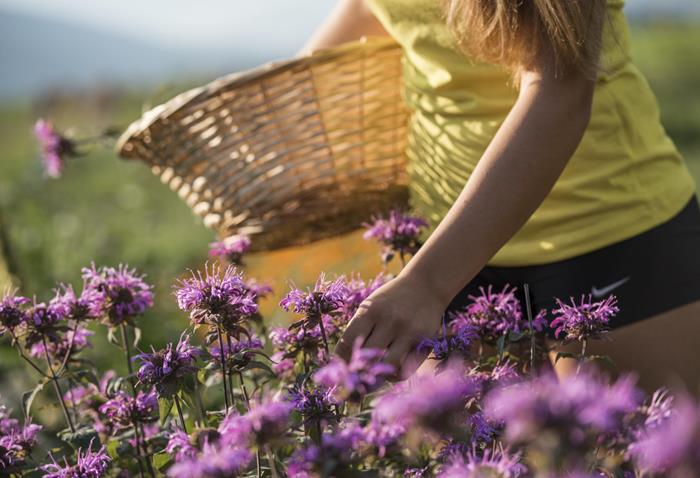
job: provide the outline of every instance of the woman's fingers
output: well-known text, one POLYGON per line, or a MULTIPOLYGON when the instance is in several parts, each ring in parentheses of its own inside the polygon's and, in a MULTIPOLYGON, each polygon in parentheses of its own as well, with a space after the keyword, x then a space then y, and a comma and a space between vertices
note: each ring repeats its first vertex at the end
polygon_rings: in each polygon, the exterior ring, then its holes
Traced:
POLYGON ((389 348, 384 358, 384 361, 392 365, 396 368, 396 374, 398 377, 402 376, 402 367, 406 358, 413 347, 414 342, 409 336, 401 336, 394 341, 389 348))
POLYGON ((360 337, 364 340, 371 334, 374 323, 370 315, 366 313, 359 312, 355 316, 349 323, 343 335, 338 342, 335 348, 335 353, 343 359, 347 361, 350 360, 354 343, 357 338, 360 337))
POLYGON ((380 322, 373 329, 364 344, 364 348, 385 350, 394 340, 398 331, 393 328, 388 326, 384 323, 380 322))

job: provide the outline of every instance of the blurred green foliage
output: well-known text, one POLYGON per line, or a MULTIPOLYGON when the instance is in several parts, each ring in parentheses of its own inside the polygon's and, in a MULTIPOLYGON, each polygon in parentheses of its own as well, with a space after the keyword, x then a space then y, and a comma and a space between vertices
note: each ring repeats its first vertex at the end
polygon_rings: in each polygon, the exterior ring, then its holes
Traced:
MULTIPOLYGON (((206 259, 207 245, 214 237, 176 196, 139 162, 117 161, 110 149, 94 149, 86 157, 70 162, 61 180, 44 180, 31 130, 36 117, 47 116, 61 129, 74 126, 78 137, 94 134, 111 125, 124 126, 141 115, 144 92, 123 92, 50 93, 32 102, 20 102, 0 107, 0 215, 9 252, 9 263, 24 293, 46 301, 57 282, 80 283, 80 268, 93 260, 99 265, 115 265, 123 261, 146 273, 150 282, 156 285, 156 308, 141 320, 146 343, 158 345, 177 336, 187 323, 185 315, 177 310, 171 295, 173 282, 186 268, 199 268, 206 259)), ((700 30, 698 24, 637 25, 634 30, 634 59, 648 78, 659 99, 665 126, 684 154, 696 178, 700 178, 700 30)), ((312 279, 319 270, 344 271, 362 270, 374 273, 379 269, 375 251, 353 237, 326 242, 309 248, 253 257, 249 268, 264 280, 272 281, 279 295, 285 291, 287 277, 303 284, 312 279)), ((26 370, 18 367, 14 351, 0 346, 0 386, 6 396, 17 397, 30 386, 32 378, 26 370)), ((103 353, 110 347, 99 330, 91 356, 102 369, 115 368, 124 371, 123 357, 116 353, 103 353)), ((266 304, 266 310, 273 311, 275 299, 266 304)))

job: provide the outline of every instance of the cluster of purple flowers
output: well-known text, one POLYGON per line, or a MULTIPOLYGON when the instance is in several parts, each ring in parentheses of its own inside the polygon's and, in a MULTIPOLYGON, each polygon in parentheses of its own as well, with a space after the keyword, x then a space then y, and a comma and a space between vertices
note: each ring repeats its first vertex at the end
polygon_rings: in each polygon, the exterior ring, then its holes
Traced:
POLYGON ((467 376, 460 364, 450 364, 439 374, 427 374, 414 377, 381 396, 374 409, 374 418, 381 423, 398 423, 407 428, 415 426, 430 432, 453 434, 456 426, 461 428, 466 419, 466 406, 469 399, 478 393, 478 385, 467 376))
POLYGON ((226 359, 226 368, 232 372, 242 372, 258 355, 262 354, 263 348, 263 342, 256 336, 252 334, 249 338, 232 339, 223 341, 223 354, 221 344, 216 342, 209 347, 209 353, 214 362, 220 365, 222 355, 226 359))
POLYGON ((42 156, 45 174, 49 177, 54 178, 59 177, 61 173, 67 158, 78 156, 75 145, 72 141, 57 132, 51 122, 40 118, 34 125, 34 134, 42 149, 42 156))
POLYGON ((53 463, 41 466, 41 470, 45 472, 44 478, 100 478, 105 476, 110 466, 112 460, 106 451, 103 445, 99 450, 93 451, 89 448, 86 450, 78 449, 75 464, 71 465, 64 459, 63 465, 59 464, 52 457, 53 463))
POLYGON ((437 478, 479 478, 493 476, 501 478, 517 478, 526 475, 527 469, 521 462, 521 457, 519 453, 511 454, 502 448, 488 449, 481 451, 474 447, 466 453, 453 456, 446 465, 441 468, 437 478))
POLYGON ((303 316, 299 324, 309 328, 319 324, 323 316, 329 316, 338 314, 343 311, 347 299, 350 294, 350 290, 347 285, 344 277, 339 277, 332 281, 326 280, 325 275, 321 274, 312 290, 303 291, 294 287, 281 301, 280 306, 287 311, 292 311, 303 316))
POLYGON ((190 336, 183 334, 177 344, 169 343, 164 349, 150 353, 142 353, 133 358, 142 362, 137 374, 140 382, 147 387, 155 387, 159 396, 170 397, 179 391, 183 387, 182 379, 197 371, 197 367, 194 364, 201 351, 198 347, 191 346, 189 342, 190 336))
POLYGON ((221 257, 225 259, 230 263, 234 265, 241 265, 243 256, 251 248, 251 241, 249 237, 245 235, 235 235, 226 238, 219 242, 210 243, 209 255, 213 257, 221 257))
POLYGON ((378 350, 362 348, 360 339, 354 344, 351 359, 347 362, 334 356, 330 362, 318 370, 313 377, 316 383, 328 388, 337 401, 358 401, 368 394, 376 390, 384 384, 387 379, 395 374, 396 370, 392 365, 382 362, 383 351, 378 350))
POLYGON ((41 426, 28 422, 21 426, 19 421, 11 417, 5 405, 0 404, 0 474, 18 472, 24 466, 31 455, 32 451, 35 446, 38 433, 42 430, 41 426))
POLYGON ((367 229, 364 235, 364 239, 373 239, 379 242, 383 247, 381 256, 383 264, 388 264, 397 253, 404 263, 405 261, 405 256, 415 254, 421 246, 420 236, 428 225, 426 221, 421 218, 407 215, 401 211, 397 210, 392 210, 387 217, 380 217, 374 218, 370 224, 364 224, 367 229))
MULTIPOLYGON (((465 309, 452 315, 451 320, 451 325, 455 333, 466 327, 471 331, 478 333, 479 337, 486 343, 493 345, 502 337, 506 337, 510 334, 518 335, 523 333, 530 332, 530 323, 523 313, 521 304, 516 295, 517 288, 506 285, 500 292, 494 292, 491 286, 485 289, 481 288, 481 295, 468 297, 473 301, 465 309)), ((544 310, 532 318, 532 327, 536 333, 543 331, 547 324, 545 314, 544 310)))
POLYGON ((558 308, 552 311, 554 318, 549 326, 555 329, 556 338, 562 337, 567 341, 581 341, 591 338, 597 338, 609 328, 609 320, 618 313, 617 300, 613 295, 602 301, 593 302, 590 294, 588 297, 582 296, 578 305, 571 298, 571 304, 567 304, 557 299, 558 308))
POLYGON ((85 288, 90 294, 86 299, 102 295, 104 302, 104 322, 111 327, 119 326, 123 323, 143 314, 146 310, 153 306, 153 297, 152 286, 144 281, 142 276, 126 265, 120 265, 116 268, 112 267, 102 267, 98 268, 93 264, 88 268, 83 268, 82 275, 85 284, 85 288))
POLYGON ((206 268, 204 272, 191 273, 191 277, 181 281, 175 295, 179 306, 183 310, 189 312, 193 325, 197 326, 205 324, 223 328, 225 332, 235 337, 247 332, 245 324, 258 310, 256 295, 249 288, 235 267, 229 266, 223 270, 216 264, 206 268))
MULTIPOLYGON (((434 369, 393 384, 397 369, 383 361, 385 351, 364 348, 358 339, 347 362, 330 354, 362 302, 390 279, 383 274, 366 283, 356 276, 328 279, 323 273, 309 289, 292 289, 278 305, 296 317, 290 326, 267 330, 260 314, 259 300, 271 290, 245 277, 238 269, 214 264, 179 281, 175 294, 179 307, 189 314, 191 327, 206 334, 184 331, 176 342, 131 357, 127 328, 153 304, 153 288, 128 266, 83 268, 84 285, 81 294, 66 284, 46 304, 8 292, 0 302, 0 336, 6 335, 47 382, 52 381, 69 429, 60 435, 68 441, 96 437, 89 446, 44 465, 30 463, 39 427, 28 422, 22 427, 0 407, 0 474, 20 474, 31 467, 52 478, 150 475, 180 477, 260 476, 310 478, 334 476, 486 477, 516 478, 530 476, 577 478, 652 473, 678 478, 700 474, 700 412, 697 404, 684 397, 675 403, 661 390, 646 403, 629 376, 612 381, 588 367, 564 381, 535 369, 532 355, 545 353, 531 345, 531 356, 525 358, 515 343, 548 327, 543 311, 530 320, 518 300, 515 288, 485 289, 447 323, 438 337, 426 337, 414 350, 438 362, 434 369), (111 335, 118 326, 130 374, 123 378, 110 371, 99 379, 94 367, 75 355, 89 345, 90 324, 100 321, 108 327, 111 335), (46 358, 46 374, 35 363, 46 358)), ((563 339, 584 341, 600 336, 618 309, 614 297, 594 304, 590 298, 568 304, 559 302, 551 325, 563 339)), ((376 222, 366 236, 379 239, 386 249, 384 259, 416 253, 424 222, 395 212, 376 222)), ((240 265, 250 242, 241 237, 214 246, 212 253, 240 265)))
POLYGON ((156 413, 158 409, 157 395, 155 390, 148 392, 139 391, 135 397, 123 391, 119 391, 116 395, 100 406, 99 411, 104 416, 114 425, 118 428, 128 428, 134 423, 141 423, 150 422, 157 418, 156 413))

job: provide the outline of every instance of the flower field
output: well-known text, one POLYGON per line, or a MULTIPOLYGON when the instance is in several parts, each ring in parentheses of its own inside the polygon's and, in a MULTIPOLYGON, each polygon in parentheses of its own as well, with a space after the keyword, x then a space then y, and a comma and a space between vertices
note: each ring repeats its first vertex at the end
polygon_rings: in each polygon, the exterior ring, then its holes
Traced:
MULTIPOLYGON (((291 287, 278 306, 290 315, 290 326, 270 328, 258 305, 272 288, 244 274, 249 238, 237 237, 212 245, 211 254, 219 259, 175 281, 173 299, 190 324, 162 348, 146 347, 139 325, 154 303, 153 288, 139 272, 126 266, 82 268, 80 287, 61 283, 42 301, 9 289, 0 302, 0 332, 30 369, 38 384, 22 395, 22 413, 12 414, 6 406, 0 407, 0 470, 10 476, 39 475, 53 478, 122 476, 217 477, 243 476, 292 478, 369 476, 452 477, 591 477, 696 476, 700 471, 700 415, 694 399, 662 389, 646 398, 631 376, 607 377, 594 366, 599 358, 586 356, 586 342, 603 337, 617 310, 615 298, 560 301, 556 310, 530 311, 517 301, 514 288, 486 289, 462 310, 445 314, 442 332, 417 344, 415 358, 430 364, 429 370, 405 377, 383 360, 383 351, 363 348, 358 340, 347 362, 331 353, 360 304, 393 276, 386 271, 367 281, 356 275, 331 277, 321 274, 312 288, 291 287), (549 326, 562 341, 581 343, 576 375, 561 380, 542 364, 546 359, 540 338, 549 326), (48 394, 59 405, 65 428, 56 432, 60 443, 44 455, 38 452, 42 425, 31 418, 36 395, 48 394), (113 353, 123 355, 127 374, 101 369, 82 355, 94 334, 106 335, 113 353)), ((380 243, 383 264, 416 252, 424 221, 395 211, 385 218, 373 218, 365 237, 380 243)))

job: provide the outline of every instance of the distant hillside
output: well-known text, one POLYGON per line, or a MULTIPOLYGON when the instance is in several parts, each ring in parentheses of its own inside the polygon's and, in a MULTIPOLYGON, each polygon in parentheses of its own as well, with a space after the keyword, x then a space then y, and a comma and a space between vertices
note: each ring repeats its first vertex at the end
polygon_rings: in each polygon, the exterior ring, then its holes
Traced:
POLYGON ((69 85, 73 87, 92 85, 100 81, 107 81, 112 84, 125 81, 152 84, 170 78, 192 75, 202 76, 209 73, 228 72, 258 64, 260 59, 231 51, 197 50, 175 49, 122 35, 100 31, 58 20, 0 10, 0 62, 2 72, 0 76, 0 99, 35 94, 50 86, 69 85))
POLYGON ((700 0, 627 0, 626 5, 626 9, 631 18, 638 19, 649 19, 659 16, 669 17, 686 18, 700 15, 700 0))

